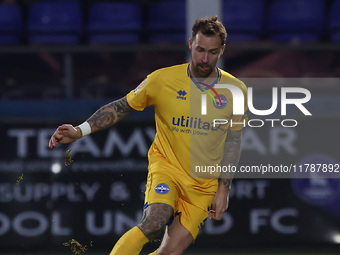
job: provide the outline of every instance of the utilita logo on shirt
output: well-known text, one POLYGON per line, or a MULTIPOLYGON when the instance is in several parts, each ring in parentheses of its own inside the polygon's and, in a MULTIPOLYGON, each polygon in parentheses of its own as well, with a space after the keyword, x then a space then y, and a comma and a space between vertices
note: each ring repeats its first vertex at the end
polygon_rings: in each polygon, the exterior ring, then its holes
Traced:
MULTIPOLYGON (((210 130, 215 131, 219 129, 220 125, 219 126, 217 122, 205 122, 200 118, 185 116, 180 116, 182 117, 174 117, 172 118, 172 122, 173 126, 175 126, 185 128, 192 128, 197 129, 210 130)), ((225 123, 220 123, 223 124, 225 123)))

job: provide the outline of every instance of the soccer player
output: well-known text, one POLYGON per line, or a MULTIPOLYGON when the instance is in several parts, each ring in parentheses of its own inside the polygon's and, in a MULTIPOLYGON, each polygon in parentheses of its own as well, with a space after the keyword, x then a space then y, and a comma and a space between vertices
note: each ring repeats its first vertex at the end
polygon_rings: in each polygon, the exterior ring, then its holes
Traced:
MULTIPOLYGON (((192 30, 192 38, 188 40, 192 59, 189 63, 174 66, 157 70, 149 75, 138 87, 119 100, 114 101, 100 108, 86 121, 80 125, 75 127, 69 124, 59 126, 49 141, 49 146, 52 150, 59 144, 64 144, 73 142, 88 134, 111 127, 131 112, 135 110, 142 111, 145 107, 153 105, 155 109, 156 135, 148 154, 149 163, 143 215, 139 224, 127 232, 118 240, 110 254, 115 255, 138 255, 146 243, 156 240, 160 234, 165 232, 159 249, 150 254, 182 254, 189 245, 193 243, 210 212, 212 220, 221 220, 224 212, 228 206, 233 172, 221 176, 203 171, 204 166, 212 165, 237 166, 240 155, 242 125, 245 121, 245 115, 233 115, 233 98, 231 92, 224 88, 213 89, 215 85, 226 80, 243 93, 243 99, 247 97, 246 87, 243 83, 228 73, 216 67, 218 61, 224 51, 227 33, 222 23, 218 21, 217 17, 206 17, 196 20, 192 30), (206 100, 206 114, 200 110, 204 108, 201 104, 202 95, 209 96, 206 100), (215 119, 224 120, 219 124, 214 122, 215 119)), ((244 102, 244 109, 248 108, 244 102)))

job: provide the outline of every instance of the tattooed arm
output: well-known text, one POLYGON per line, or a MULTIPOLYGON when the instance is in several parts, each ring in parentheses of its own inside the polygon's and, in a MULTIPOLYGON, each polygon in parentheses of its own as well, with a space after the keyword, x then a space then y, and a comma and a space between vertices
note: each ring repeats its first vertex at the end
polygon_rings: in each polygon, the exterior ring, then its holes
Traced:
MULTIPOLYGON (((224 212, 227 208, 229 203, 229 194, 231 186, 232 181, 235 173, 229 172, 231 173, 225 172, 227 173, 221 173, 219 180, 219 184, 218 189, 213 200, 211 213, 212 213, 211 220, 221 220, 224 212)), ((225 142, 224 151, 224 155, 220 166, 237 166, 239 161, 241 150, 242 130, 238 130, 234 131, 229 129, 227 138, 225 142)))
MULTIPOLYGON (((224 156, 221 163, 221 166, 237 166, 240 158, 241 150, 242 130, 238 130, 234 131, 230 130, 228 133, 227 140, 226 138, 224 149, 224 156)), ((226 189, 230 190, 231 186, 231 183, 235 173, 231 172, 230 173, 226 172, 227 173, 222 173, 219 179, 219 186, 223 185, 226 189)))
POLYGON ((134 109, 130 107, 125 96, 125 97, 110 103, 102 107, 95 112, 87 121, 90 125, 92 133, 101 130, 108 128, 113 125, 115 124, 126 116, 131 112, 135 110, 134 109))
MULTIPOLYGON (((123 97, 104 106, 97 110, 87 121, 91 128, 91 133, 101 130, 105 129, 115 124, 122 119, 131 112, 135 110, 130 107, 127 101, 126 97, 123 97)), ((81 131, 79 127, 75 127, 69 124, 60 125, 51 137, 49 142, 49 146, 52 150, 54 148, 59 144, 64 144, 74 142, 82 137, 81 131)))

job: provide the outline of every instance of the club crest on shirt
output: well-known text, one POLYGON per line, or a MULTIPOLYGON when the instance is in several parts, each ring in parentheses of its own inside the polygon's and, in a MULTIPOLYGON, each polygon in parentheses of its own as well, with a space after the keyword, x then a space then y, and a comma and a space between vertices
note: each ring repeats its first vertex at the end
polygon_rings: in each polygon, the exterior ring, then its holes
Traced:
POLYGON ((216 96, 214 97, 216 102, 216 105, 215 102, 213 102, 214 106, 218 109, 222 109, 225 108, 228 102, 227 98, 224 95, 220 94, 219 95, 219 96, 221 100, 221 102, 220 101, 218 97, 216 96), (222 102, 222 105, 221 103, 222 102))
POLYGON ((159 183, 155 188, 156 193, 161 194, 167 194, 170 190, 170 189, 168 185, 164 183, 159 183))
POLYGON ((135 95, 138 94, 138 93, 142 87, 146 84, 147 80, 147 78, 146 78, 134 89, 134 93, 135 95))

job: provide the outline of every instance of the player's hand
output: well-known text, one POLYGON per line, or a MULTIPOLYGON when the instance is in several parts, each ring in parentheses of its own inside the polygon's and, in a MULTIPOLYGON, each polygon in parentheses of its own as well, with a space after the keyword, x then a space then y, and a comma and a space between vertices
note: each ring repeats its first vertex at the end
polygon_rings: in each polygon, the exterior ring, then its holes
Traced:
POLYGON ((227 210, 229 203, 229 190, 228 190, 222 186, 219 186, 212 203, 210 212, 211 216, 210 219, 214 221, 217 221, 222 219, 223 213, 227 210))
POLYGON ((51 137, 49 141, 49 148, 53 149, 59 144, 64 144, 71 143, 77 140, 77 139, 81 138, 81 134, 79 128, 76 128, 69 124, 62 124, 64 125, 59 126, 52 136, 51 137))

